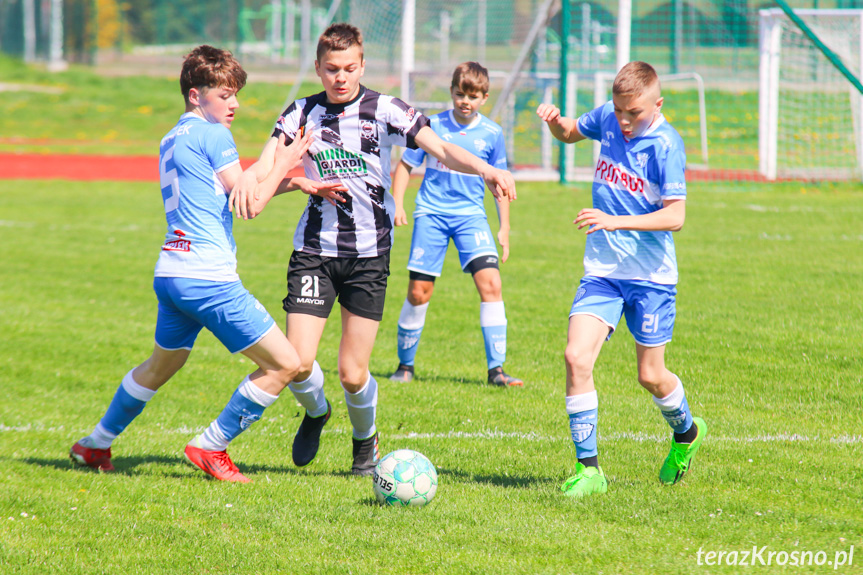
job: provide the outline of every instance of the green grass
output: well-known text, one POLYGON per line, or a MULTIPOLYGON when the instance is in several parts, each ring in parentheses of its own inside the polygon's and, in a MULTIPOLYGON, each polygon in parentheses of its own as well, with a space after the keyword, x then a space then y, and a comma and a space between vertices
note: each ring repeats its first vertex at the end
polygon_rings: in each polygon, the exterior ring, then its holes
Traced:
MULTIPOLYGON (((48 88, 57 92, 15 91, 2 93, 7 113, 0 116, 0 152, 155 155, 161 138, 173 127, 182 111, 182 101, 177 78, 124 77, 109 78, 96 75, 92 70, 76 66, 63 73, 53 74, 25 66, 12 59, 0 57, 0 77, 5 82, 48 88)), ((709 166, 718 169, 758 169, 758 93, 709 90, 706 95, 709 166)), ((232 130, 242 157, 256 157, 268 136, 290 90, 290 85, 251 81, 240 93, 240 107, 232 130)), ((701 163, 700 132, 697 91, 667 87, 663 110, 683 137, 690 163, 701 163)), ((514 130, 515 164, 541 164, 541 134, 544 129, 535 113, 542 94, 521 93, 517 102, 518 112, 514 130)), ((593 107, 592 86, 583 85, 578 94, 577 112, 581 113, 593 107)), ((576 146, 576 165, 583 167, 593 165, 591 144, 576 146)), ((434 91, 420 90, 416 100, 448 101, 446 86, 434 91)), ((319 92, 321 88, 313 76, 302 88, 300 95, 319 92)), ((492 88, 493 94, 483 112, 490 113, 499 85, 492 88)))
MULTIPOLYGON (((183 444, 216 416, 251 364, 240 356, 230 356, 210 334, 202 333, 188 364, 113 445, 118 473, 107 475, 71 468, 68 447, 95 426, 125 372, 149 355, 156 308, 150 284, 165 221, 155 184, 4 182, 0 202, 0 257, 4 263, 0 293, 0 563, 3 574, 178 573, 741 573, 748 568, 698 566, 696 552, 748 550, 835 552, 856 548, 854 565, 839 567, 838 573, 863 573, 863 486, 863 363, 860 358, 863 215, 859 186, 691 184, 686 227, 676 235, 681 273, 675 337, 667 352, 668 364, 686 383, 690 405, 712 428, 689 477, 677 487, 663 488, 656 478, 671 433, 636 379, 634 345, 623 324, 601 353, 595 374, 600 396, 600 447, 609 493, 579 503, 561 497, 559 486, 575 466, 563 404, 566 318, 580 272, 584 237, 570 222, 590 200, 589 188, 522 183, 513 211, 512 254, 502 270, 509 323, 508 370, 527 381, 524 390, 484 386, 485 368, 475 289, 451 253, 431 304, 413 384, 394 384, 385 378, 395 366, 396 321, 406 290, 410 228, 398 228, 386 309, 370 366, 380 383, 378 424, 383 452, 407 446, 425 453, 439 468, 441 488, 427 508, 400 510, 375 505, 370 480, 350 477, 350 426, 336 376, 337 313, 326 330, 319 354, 334 412, 317 461, 306 471, 291 466, 289 449, 302 412, 287 394, 230 447, 235 460, 254 484, 236 485, 213 482, 181 459, 183 444)), ((258 219, 235 225, 243 282, 278 320, 291 237, 304 197, 279 197, 258 219)), ((832 567, 779 568, 775 564, 752 572, 828 572, 832 567)))

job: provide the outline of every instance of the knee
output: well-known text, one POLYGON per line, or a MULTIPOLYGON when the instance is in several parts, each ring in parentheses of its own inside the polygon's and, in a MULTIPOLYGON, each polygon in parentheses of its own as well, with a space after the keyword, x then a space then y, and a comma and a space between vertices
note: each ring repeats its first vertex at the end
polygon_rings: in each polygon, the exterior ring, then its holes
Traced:
POLYGON ((482 301, 501 301, 502 295, 502 283, 499 275, 495 275, 477 282, 477 285, 482 301))
POLYGON ((645 389, 654 395, 659 393, 664 381, 663 375, 664 370, 654 368, 647 366, 640 366, 638 370, 638 381, 645 389))
POLYGON ((593 365, 592 360, 588 354, 584 353, 574 346, 567 346, 564 353, 564 357, 568 370, 577 378, 580 376, 588 376, 592 373, 593 365))
POLYGON ((355 393, 361 389, 366 383, 368 381, 369 375, 368 369, 356 368, 344 368, 340 366, 339 369, 339 378, 343 387, 351 393, 355 393))
POLYGON ((410 286, 407 297, 409 302, 414 306, 427 304, 430 299, 433 289, 433 284, 427 285, 419 285, 415 284, 410 286))

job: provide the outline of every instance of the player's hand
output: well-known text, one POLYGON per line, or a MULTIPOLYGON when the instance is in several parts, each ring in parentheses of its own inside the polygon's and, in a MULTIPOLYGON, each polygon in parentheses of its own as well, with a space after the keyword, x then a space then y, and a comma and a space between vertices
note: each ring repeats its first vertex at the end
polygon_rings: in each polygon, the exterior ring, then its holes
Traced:
POLYGON ((536 113, 543 121, 550 124, 554 123, 559 125, 561 116, 560 110, 556 105, 544 103, 538 106, 536 113))
POLYGON ((292 181, 299 186, 300 190, 309 195, 324 198, 333 205, 346 202, 348 197, 351 195, 347 187, 341 182, 321 182, 305 178, 294 178, 292 181))
POLYGON ((592 208, 588 208, 580 211, 573 223, 578 225, 578 230, 587 227, 586 234, 590 234, 600 230, 613 231, 618 229, 616 224, 617 218, 605 213, 600 210, 592 208))
POLYGON ((402 207, 396 207, 394 218, 394 223, 396 227, 401 226, 408 225, 408 222, 405 209, 402 207))
POLYGON ((501 248, 502 253, 501 258, 501 262, 504 263, 507 261, 509 254, 509 229, 499 229, 497 236, 498 242, 501 248))
POLYGON ((229 210, 235 213, 238 218, 247 219, 253 218, 257 215, 256 206, 256 199, 257 178, 254 170, 246 170, 241 175, 234 186, 228 200, 229 210))
POLYGON ((274 160, 277 166, 286 173, 301 165, 303 156, 308 150, 312 142, 312 137, 313 133, 311 129, 304 129, 299 132, 299 137, 295 138, 289 145, 285 146, 285 134, 280 132, 276 148, 274 160))
POLYGON ((497 200, 501 202, 505 200, 513 201, 517 198, 515 181, 512 175, 509 171, 495 168, 490 168, 483 176, 485 183, 497 200))

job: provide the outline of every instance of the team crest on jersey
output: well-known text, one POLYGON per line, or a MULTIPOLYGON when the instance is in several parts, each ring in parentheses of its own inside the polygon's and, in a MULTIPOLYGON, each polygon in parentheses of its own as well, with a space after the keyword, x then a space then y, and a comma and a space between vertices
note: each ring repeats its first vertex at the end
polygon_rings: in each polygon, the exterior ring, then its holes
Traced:
POLYGON ((650 154, 644 153, 636 153, 636 165, 641 168, 644 168, 646 165, 650 154))
POLYGON ((614 139, 614 133, 611 131, 607 131, 606 133, 606 137, 609 141, 614 139))
POLYGON ((407 117, 408 120, 413 120, 416 114, 416 110, 412 107, 410 107, 405 113, 407 117))
POLYGON ((341 149, 328 149, 314 155, 313 158, 317 166, 319 175, 322 180, 329 180, 347 177, 362 177, 368 175, 368 169, 365 161, 360 155, 341 149))
POLYGON ((486 147, 488 143, 484 140, 480 139, 475 139, 474 142, 475 147, 478 152, 482 152, 486 147))
POLYGON ((379 148, 378 125, 375 121, 362 120, 360 123, 360 135, 361 139, 370 142, 372 150, 376 150, 379 148))

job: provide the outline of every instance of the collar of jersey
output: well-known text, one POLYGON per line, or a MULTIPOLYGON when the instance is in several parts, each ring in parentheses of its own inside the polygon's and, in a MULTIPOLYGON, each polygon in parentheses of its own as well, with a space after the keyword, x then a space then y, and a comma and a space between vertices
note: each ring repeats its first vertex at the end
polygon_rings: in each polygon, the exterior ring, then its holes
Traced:
POLYGON ((361 85, 357 95, 351 100, 347 102, 343 103, 329 103, 326 99, 326 93, 324 93, 324 105, 327 110, 342 110, 350 106, 355 103, 362 98, 366 90, 365 86, 361 85))
POLYGON ((478 111, 474 120, 472 120, 468 125, 460 124, 454 117, 454 113, 451 108, 448 112, 448 117, 451 123, 460 130, 468 130, 473 128, 479 124, 482 118, 481 114, 478 111))

